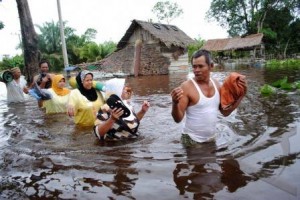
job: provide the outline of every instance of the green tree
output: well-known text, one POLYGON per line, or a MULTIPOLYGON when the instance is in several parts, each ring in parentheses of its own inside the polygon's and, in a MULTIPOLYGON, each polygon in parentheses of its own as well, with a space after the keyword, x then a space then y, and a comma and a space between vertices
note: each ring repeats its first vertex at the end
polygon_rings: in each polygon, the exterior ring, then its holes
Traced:
POLYGON ((97 32, 95 29, 89 28, 80 36, 76 35, 77 34, 73 34, 66 38, 67 47, 68 55, 70 62, 71 63, 76 64, 80 63, 85 62, 87 61, 87 57, 80 55, 80 54, 82 47, 94 41, 97 32))
POLYGON ((264 42, 266 45, 266 51, 269 53, 274 53, 283 57, 285 57, 287 53, 293 53, 297 48, 292 50, 289 45, 299 42, 294 32, 297 31, 297 26, 292 24, 299 19, 300 0, 212 0, 210 9, 207 13, 207 17, 218 22, 221 26, 226 28, 230 36, 247 35, 257 33, 264 33, 264 42))
POLYGON ((95 42, 91 42, 86 44, 81 48, 80 53, 80 58, 84 60, 86 62, 91 62, 96 61, 101 59, 101 49, 95 42))
POLYGON ((102 44, 100 44, 101 50, 101 58, 104 58, 113 52, 117 49, 117 44, 111 41, 107 41, 102 44))
POLYGON ((0 62, 0 70, 3 70, 10 69, 17 66, 20 67, 21 71, 23 71, 24 67, 24 60, 23 56, 19 55, 17 55, 11 58, 9 57, 2 58, 4 59, 0 62))
POLYGON ((39 48, 41 51, 41 52, 49 54, 56 53, 60 52, 61 50, 60 31, 59 27, 59 23, 54 23, 54 21, 50 22, 47 22, 42 25, 43 26, 37 25, 35 26, 38 27, 41 33, 40 35, 39 33, 39 48))
POLYGON ((194 39, 196 42, 188 46, 188 52, 189 62, 190 60, 190 59, 193 53, 198 50, 201 49, 205 42, 205 40, 204 40, 199 37, 197 40, 196 38, 194 39))
MULTIPOLYGON (((37 25, 36 25, 41 33, 39 35, 39 49, 44 53, 50 54, 57 53, 61 53, 62 49, 62 47, 60 35, 60 26, 59 22, 55 23, 53 20, 52 22, 47 22, 42 25, 43 26, 37 25)), ((66 38, 68 38, 74 35, 75 29, 74 29, 70 27, 66 26, 66 22, 64 22, 64 34, 66 38)))
POLYGON ((265 20, 267 19, 272 10, 279 10, 285 8, 291 11, 292 15, 296 18, 299 17, 297 13, 299 9, 300 1, 298 0, 212 0, 211 4, 210 9, 206 14, 206 18, 210 20, 215 20, 223 27, 227 29, 230 36, 233 36, 260 32, 264 27, 265 20))
POLYGON ((92 62, 100 60, 104 58, 111 53, 116 50, 116 43, 115 43, 111 41, 107 41, 109 42, 105 42, 102 44, 97 45, 95 42, 91 42, 84 45, 80 50, 80 57, 83 61, 84 62, 92 62))
POLYGON ((291 33, 290 35, 291 41, 289 50, 293 53, 295 52, 298 53, 300 52, 300 19, 295 20, 292 24, 291 22, 290 29, 291 27, 291 33))
MULTIPOLYGON (((61 56, 62 46, 60 36, 60 26, 59 22, 55 23, 53 22, 47 22, 42 25, 35 25, 40 29, 39 42, 39 47, 42 53, 43 57, 48 59, 51 64, 52 62, 52 69, 58 71, 64 67, 62 61, 63 57, 61 56)), ((64 22, 64 33, 66 41, 68 57, 70 64, 77 64, 82 62, 86 62, 88 59, 95 58, 95 52, 91 50, 89 51, 92 55, 85 54, 80 56, 81 48, 90 43, 94 40, 97 33, 96 29, 88 28, 83 34, 79 36, 75 34, 76 30, 70 27, 66 26, 66 22, 64 22)), ((86 47, 85 50, 90 49, 86 47)))
POLYGON ((183 11, 176 2, 174 3, 169 2, 171 1, 160 1, 156 3, 152 9, 152 11, 157 17, 159 21, 162 20, 162 21, 165 20, 168 24, 174 19, 178 17, 182 14, 183 14, 183 11))
POLYGON ((274 9, 270 9, 268 16, 265 20, 264 24, 265 24, 261 31, 265 34, 265 38, 264 41, 269 52, 274 53, 279 53, 281 56, 286 57, 287 49, 288 48, 292 38, 291 37, 291 31, 290 24, 293 20, 294 19, 290 12, 287 8, 283 8, 279 10, 274 9))

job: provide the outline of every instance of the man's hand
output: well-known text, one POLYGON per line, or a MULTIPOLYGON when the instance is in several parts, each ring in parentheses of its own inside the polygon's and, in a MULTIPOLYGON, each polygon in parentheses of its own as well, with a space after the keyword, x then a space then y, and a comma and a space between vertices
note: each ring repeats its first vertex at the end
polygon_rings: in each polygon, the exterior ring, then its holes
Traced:
POLYGON ((142 109, 141 109, 145 114, 147 112, 150 106, 150 103, 148 101, 144 101, 142 105, 142 109))
POLYGON ((27 93, 28 95, 29 89, 26 85, 23 89, 23 91, 26 95, 27 93))
POLYGON ((180 100, 183 96, 183 91, 181 87, 178 87, 174 89, 171 91, 172 102, 176 104, 178 104, 180 100))
POLYGON ((48 81, 51 79, 49 74, 46 75, 46 76, 42 78, 42 82, 46 83, 48 81))

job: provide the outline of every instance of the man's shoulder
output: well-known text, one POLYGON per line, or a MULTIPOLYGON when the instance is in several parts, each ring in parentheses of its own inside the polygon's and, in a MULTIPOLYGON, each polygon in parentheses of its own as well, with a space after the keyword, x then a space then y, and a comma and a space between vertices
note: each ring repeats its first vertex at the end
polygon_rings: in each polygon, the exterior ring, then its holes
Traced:
POLYGON ((189 79, 185 81, 181 84, 181 87, 184 89, 190 89, 191 85, 193 85, 193 83, 191 79, 189 79))
POLYGON ((38 73, 34 75, 34 78, 37 79, 40 75, 40 73, 38 73))

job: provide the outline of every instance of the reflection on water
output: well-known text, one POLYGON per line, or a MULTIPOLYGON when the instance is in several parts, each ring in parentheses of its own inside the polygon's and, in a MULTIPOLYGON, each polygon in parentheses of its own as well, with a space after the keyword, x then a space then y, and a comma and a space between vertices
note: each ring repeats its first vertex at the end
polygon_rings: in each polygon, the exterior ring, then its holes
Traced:
MULTIPOLYGON (((0 84, 0 153, 1 159, 0 164, 1 172, 0 199, 158 199, 294 199, 299 199, 300 176, 298 172, 300 165, 299 159, 300 145, 300 112, 299 91, 293 92, 280 91, 271 97, 261 97, 258 89, 265 83, 270 83, 286 75, 294 80, 299 80, 300 72, 285 72, 267 71, 263 69, 245 67, 234 69, 247 76, 249 88, 246 96, 237 111, 227 118, 220 117, 220 122, 218 126, 221 147, 216 147, 213 143, 200 145, 192 148, 184 148, 180 142, 180 132, 182 125, 174 123, 170 114, 171 110, 171 104, 170 91, 187 78, 186 74, 163 76, 130 77, 125 81, 132 86, 134 93, 134 104, 137 110, 144 99, 150 101, 151 107, 140 125, 141 137, 136 141, 130 141, 114 143, 100 143, 89 129, 84 129, 74 126, 72 119, 63 114, 53 115, 44 115, 43 111, 37 108, 37 103, 30 96, 24 104, 6 105, 5 98, 4 85, 0 84)), ((219 69, 212 74, 222 82, 231 69, 219 69)))

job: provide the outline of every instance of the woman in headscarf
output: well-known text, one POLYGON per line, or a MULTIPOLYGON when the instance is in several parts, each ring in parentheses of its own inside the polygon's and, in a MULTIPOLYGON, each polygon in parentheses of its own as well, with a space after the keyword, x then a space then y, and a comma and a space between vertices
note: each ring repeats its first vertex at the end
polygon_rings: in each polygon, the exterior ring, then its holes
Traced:
POLYGON ((86 70, 82 70, 76 77, 77 89, 72 90, 69 99, 67 107, 67 111, 69 116, 74 116, 74 120, 75 124, 82 126, 93 126, 96 118, 96 115, 98 111, 104 103, 104 99, 101 93, 93 88, 93 74, 86 70))
POLYGON ((71 91, 67 88, 65 86, 66 81, 63 75, 61 74, 57 74, 59 75, 54 75, 52 78, 52 84, 50 89, 47 89, 50 93, 52 97, 50 100, 47 100, 43 101, 43 105, 42 107, 46 109, 46 114, 59 113, 64 113, 67 111, 66 106, 69 98, 70 92, 71 91))
POLYGON ((100 141, 109 140, 117 140, 115 141, 126 139, 132 139, 137 138, 139 134, 138 129, 140 122, 150 107, 150 103, 148 101, 144 101, 139 112, 135 112, 131 103, 130 102, 132 95, 132 91, 131 87, 125 86, 120 97, 111 95, 107 100, 107 104, 104 104, 98 112, 96 122, 95 120, 94 132, 96 136, 100 141), (124 107, 118 108, 119 107, 111 108, 108 104, 112 105, 115 101, 122 102, 124 107), (129 110, 129 116, 123 117, 125 111, 124 106, 129 110))

